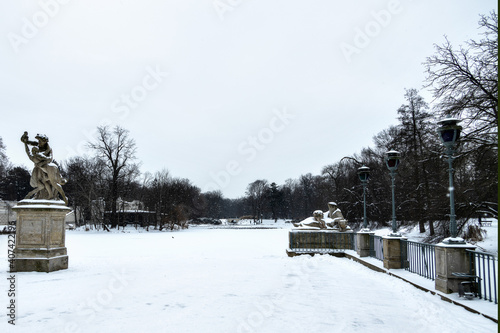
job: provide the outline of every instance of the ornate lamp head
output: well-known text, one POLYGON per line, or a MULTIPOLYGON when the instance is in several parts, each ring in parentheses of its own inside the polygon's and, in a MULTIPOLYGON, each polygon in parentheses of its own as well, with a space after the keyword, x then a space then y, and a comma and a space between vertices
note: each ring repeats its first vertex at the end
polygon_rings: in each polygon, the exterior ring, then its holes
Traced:
POLYGON ((387 152, 386 151, 386 156, 385 158, 386 164, 388 168, 391 171, 396 171, 400 162, 400 157, 401 157, 399 152, 394 150, 392 150, 387 152))
POLYGON ((359 178, 361 182, 367 182, 370 176, 370 168, 364 165, 358 169, 357 173, 359 178))
POLYGON ((462 128, 458 123, 462 121, 455 118, 447 118, 437 122, 438 126, 437 130, 439 134, 441 142, 445 145, 446 148, 453 148, 460 136, 462 128))

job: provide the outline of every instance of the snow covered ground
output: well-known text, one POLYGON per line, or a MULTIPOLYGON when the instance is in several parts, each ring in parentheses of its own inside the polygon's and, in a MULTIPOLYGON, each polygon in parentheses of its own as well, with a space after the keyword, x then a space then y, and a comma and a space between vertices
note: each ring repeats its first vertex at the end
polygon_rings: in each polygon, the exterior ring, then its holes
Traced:
MULTIPOLYGON (((127 229, 123 232, 67 231, 66 241, 69 257, 69 270, 48 273, 16 273, 16 326, 9 325, 7 316, 8 296, 7 236, 0 236, 0 291, 0 332, 250 332, 468 332, 496 332, 499 326, 493 321, 441 300, 439 296, 424 292, 397 278, 373 271, 351 260, 329 256, 302 256, 291 258, 286 256, 289 223, 266 221, 265 225, 279 227, 275 229, 213 229, 197 227, 175 232, 149 232, 127 229)), ((497 306, 482 300, 472 300, 470 304, 489 306, 488 311, 496 313, 497 306)), ((433 284, 429 279, 422 283, 433 284)), ((496 233, 488 232, 488 238, 496 233)))

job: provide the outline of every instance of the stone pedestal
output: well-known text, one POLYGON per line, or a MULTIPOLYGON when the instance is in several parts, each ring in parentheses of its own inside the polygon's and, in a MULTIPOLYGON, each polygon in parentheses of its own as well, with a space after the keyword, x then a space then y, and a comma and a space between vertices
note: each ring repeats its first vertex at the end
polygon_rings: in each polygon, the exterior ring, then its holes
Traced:
POLYGON ((436 264, 436 273, 435 286, 436 290, 449 294, 449 293, 458 292, 460 282, 468 280, 467 278, 459 278, 452 275, 452 273, 464 273, 469 274, 470 268, 470 258, 466 251, 468 249, 473 251, 476 247, 469 244, 454 244, 438 243, 435 248, 436 264))
POLYGON ((68 261, 67 250, 65 246, 65 215, 72 210, 67 207, 63 201, 55 200, 48 200, 26 199, 19 202, 13 209, 17 213, 15 259, 12 272, 27 272, 31 271, 44 272, 51 272, 68 268, 68 261))
POLYGON ((383 251, 384 257, 383 264, 384 268, 389 269, 397 269, 404 268, 401 262, 401 240, 407 238, 401 237, 395 237, 387 236, 383 238, 383 251))
POLYGON ((333 250, 338 249, 351 249, 353 245, 353 232, 351 231, 342 232, 331 230, 324 230, 300 228, 289 231, 289 249, 329 249, 333 250))
POLYGON ((357 240, 357 252, 360 257, 368 257, 370 254, 370 235, 371 235, 375 234, 373 232, 365 231, 361 231, 356 234, 357 240))

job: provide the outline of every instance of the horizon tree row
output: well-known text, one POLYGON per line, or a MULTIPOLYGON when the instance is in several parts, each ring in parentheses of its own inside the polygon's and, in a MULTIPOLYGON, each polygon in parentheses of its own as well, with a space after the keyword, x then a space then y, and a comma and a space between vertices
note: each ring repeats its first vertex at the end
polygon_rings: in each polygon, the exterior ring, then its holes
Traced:
MULTIPOLYGON (((447 217, 449 213, 447 167, 442 157, 443 150, 436 133, 436 121, 446 117, 460 117, 464 128, 454 163, 456 211, 459 231, 468 219, 487 212, 497 215, 498 205, 498 64, 498 18, 495 12, 480 17, 479 25, 483 39, 467 41, 456 50, 447 38, 442 45, 435 45, 435 54, 427 58, 424 64, 427 77, 424 86, 430 89, 435 100, 431 109, 415 88, 405 89, 404 102, 397 110, 398 124, 387 128, 373 137, 373 146, 324 167, 320 175, 305 174, 279 185, 264 179, 258 179, 248 185, 245 195, 237 199, 226 199, 221 191, 204 193, 187 179, 174 178, 165 170, 141 175, 136 156, 136 143, 125 128, 98 127, 98 137, 87 145, 93 155, 75 157, 60 163, 63 174, 69 179, 64 188, 79 221, 116 229, 121 223, 119 202, 138 200, 145 210, 155 214, 148 223, 160 229, 184 227, 187 219, 199 217, 228 218, 247 216, 258 222, 265 218, 303 219, 311 215, 315 209, 324 209, 327 201, 336 201, 347 219, 356 223, 362 220, 362 186, 357 176, 357 169, 365 164, 372 170, 367 189, 367 211, 369 219, 376 224, 386 225, 391 218, 390 176, 384 162, 384 153, 393 149, 401 152, 402 158, 396 179, 397 217, 401 224, 418 223, 420 232, 424 232, 428 222, 430 234, 448 235, 447 217)), ((5 152, 5 147, 0 136, 0 198, 7 200, 20 200, 30 191, 29 180, 30 172, 24 167, 11 165, 5 152)))
MULTIPOLYGON (((443 158, 444 149, 436 133, 436 121, 450 116, 462 119, 463 133, 455 158, 454 167, 456 211, 459 232, 470 217, 478 217, 483 214, 498 215, 498 17, 494 11, 488 15, 481 15, 479 23, 482 39, 467 41, 456 50, 447 38, 442 45, 435 44, 435 54, 427 58, 424 64, 426 73, 425 87, 430 88, 436 101, 432 110, 419 94, 417 89, 406 89, 404 97, 405 101, 397 111, 399 123, 380 132, 373 138, 374 147, 363 148, 360 153, 345 157, 333 164, 325 166, 320 175, 305 174, 296 179, 288 179, 283 185, 278 186, 279 208, 271 207, 269 193, 276 190, 267 189, 268 205, 263 209, 256 205, 255 193, 251 191, 256 182, 249 184, 246 199, 251 204, 253 214, 262 214, 268 218, 277 210, 279 218, 301 219, 311 215, 314 209, 325 209, 325 201, 336 201, 348 220, 360 222, 362 215, 362 186, 357 176, 357 169, 363 165, 369 166, 372 171, 367 194, 368 217, 377 224, 387 224, 391 214, 390 177, 384 162, 384 153, 393 149, 401 152, 402 158, 396 179, 397 205, 397 218, 403 224, 418 223, 420 232, 425 232, 425 222, 429 223, 430 235, 448 236, 449 196, 447 166, 443 158)), ((256 180, 261 184, 268 180, 256 180)))

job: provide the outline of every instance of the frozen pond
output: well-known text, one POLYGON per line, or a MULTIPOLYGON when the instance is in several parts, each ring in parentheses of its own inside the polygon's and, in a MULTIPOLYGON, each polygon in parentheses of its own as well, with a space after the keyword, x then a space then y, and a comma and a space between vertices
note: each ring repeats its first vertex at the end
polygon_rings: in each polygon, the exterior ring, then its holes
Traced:
MULTIPOLYGON (((286 256, 287 229, 243 230, 194 228, 177 232, 98 232, 68 231, 66 242, 69 258, 69 270, 50 273, 17 273, 17 315, 15 327, 7 324, 6 309, 1 313, 0 331, 5 332, 315 332, 489 332, 497 332, 498 325, 485 318, 443 301, 396 278, 373 271, 348 259, 328 256, 303 256, 291 258, 286 256)), ((7 290, 6 236, 0 238, 2 268, 1 290, 7 290)), ((5 291, 0 302, 5 309, 8 299, 5 291)))

